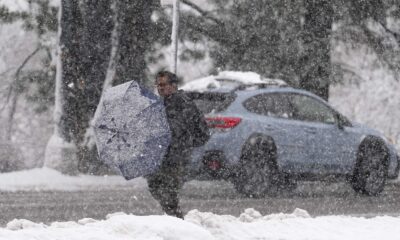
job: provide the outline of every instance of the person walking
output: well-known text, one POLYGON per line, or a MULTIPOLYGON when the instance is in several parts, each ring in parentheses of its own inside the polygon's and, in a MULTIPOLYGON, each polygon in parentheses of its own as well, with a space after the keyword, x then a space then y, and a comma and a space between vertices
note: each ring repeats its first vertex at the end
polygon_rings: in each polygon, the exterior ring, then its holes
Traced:
POLYGON ((167 117, 172 137, 170 145, 158 171, 147 177, 149 190, 152 195, 160 204, 163 210, 166 214, 183 219, 183 214, 179 205, 179 192, 183 186, 184 182, 184 178, 187 173, 187 166, 191 153, 192 148, 200 146, 206 143, 209 138, 209 133, 207 125, 203 115, 192 100, 185 95, 184 91, 178 89, 178 79, 176 75, 168 71, 160 71, 156 77, 156 87, 159 95, 163 98, 167 117))

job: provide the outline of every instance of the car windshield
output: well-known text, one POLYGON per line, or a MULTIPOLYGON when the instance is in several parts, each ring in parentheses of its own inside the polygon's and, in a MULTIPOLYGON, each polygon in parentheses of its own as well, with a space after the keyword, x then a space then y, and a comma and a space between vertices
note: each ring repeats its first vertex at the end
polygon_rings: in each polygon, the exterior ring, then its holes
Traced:
POLYGON ((236 99, 236 95, 232 93, 210 92, 205 92, 201 93, 197 92, 187 92, 187 96, 193 100, 201 112, 204 114, 214 113, 221 112, 227 109, 230 104, 236 99))

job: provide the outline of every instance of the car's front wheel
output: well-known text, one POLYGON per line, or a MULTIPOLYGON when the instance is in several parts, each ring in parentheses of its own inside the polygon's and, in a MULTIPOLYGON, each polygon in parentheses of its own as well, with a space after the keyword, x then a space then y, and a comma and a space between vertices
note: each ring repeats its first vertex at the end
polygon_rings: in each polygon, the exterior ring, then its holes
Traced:
POLYGON ((267 136, 257 135, 249 139, 243 148, 239 166, 234 180, 234 184, 238 192, 248 197, 259 198, 268 195, 274 195, 278 190, 278 184, 279 172, 276 161, 277 157, 277 148, 272 138, 267 136))
POLYGON ((375 137, 367 137, 360 145, 358 154, 357 161, 351 181, 352 186, 355 191, 365 195, 371 196, 375 196, 379 194, 383 191, 386 181, 388 173, 388 152, 384 143, 379 139, 375 137))

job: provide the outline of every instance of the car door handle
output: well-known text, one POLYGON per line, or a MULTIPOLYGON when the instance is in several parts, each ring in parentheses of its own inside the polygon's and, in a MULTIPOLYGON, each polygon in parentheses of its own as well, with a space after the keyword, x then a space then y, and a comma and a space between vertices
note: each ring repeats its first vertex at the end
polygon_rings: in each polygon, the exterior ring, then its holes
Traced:
POLYGON ((307 128, 306 127, 305 132, 313 134, 316 134, 316 129, 314 128, 307 128))
POLYGON ((266 130, 270 130, 271 131, 275 130, 275 127, 271 125, 266 125, 265 128, 266 130))

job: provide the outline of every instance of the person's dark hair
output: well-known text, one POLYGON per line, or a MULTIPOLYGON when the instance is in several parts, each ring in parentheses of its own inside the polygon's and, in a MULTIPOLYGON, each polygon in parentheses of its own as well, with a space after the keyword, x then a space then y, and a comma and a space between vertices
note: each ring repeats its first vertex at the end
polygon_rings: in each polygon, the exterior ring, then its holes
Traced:
POLYGON ((174 84, 178 85, 178 79, 177 75, 169 71, 163 70, 159 72, 158 72, 156 76, 156 80, 157 79, 161 77, 167 77, 168 81, 170 84, 174 84))

